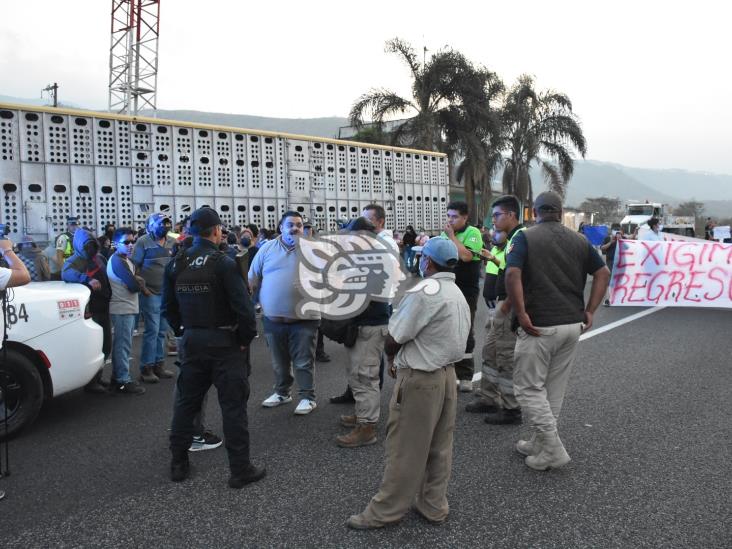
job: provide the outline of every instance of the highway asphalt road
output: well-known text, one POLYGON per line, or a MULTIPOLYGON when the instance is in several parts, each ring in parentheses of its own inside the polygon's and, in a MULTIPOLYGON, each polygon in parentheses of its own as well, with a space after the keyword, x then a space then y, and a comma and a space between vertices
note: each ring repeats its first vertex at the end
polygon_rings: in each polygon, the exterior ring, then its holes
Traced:
MULTIPOLYGON (((358 449, 340 449, 332 439, 343 431, 337 417, 351 408, 329 404, 327 398, 345 388, 344 349, 330 342, 325 345, 334 360, 317 366, 318 409, 304 418, 292 414, 295 405, 263 410, 260 402, 271 393, 272 375, 264 337, 254 341, 250 427, 254 460, 267 463, 268 477, 239 491, 227 487, 228 472, 224 448, 191 455, 193 477, 179 485, 168 481, 167 429, 170 423, 173 383, 169 379, 151 387, 141 397, 97 396, 78 391, 48 403, 33 426, 10 443, 11 476, 0 479, 0 489, 8 493, 0 505, 0 547, 236 547, 729 547, 732 536, 732 465, 730 423, 732 416, 732 310, 664 309, 582 341, 560 421, 560 433, 573 461, 564 469, 543 473, 529 470, 512 448, 520 427, 490 426, 462 409, 471 396, 460 394, 449 497, 451 513, 446 523, 432 526, 410 511, 400 524, 374 531, 351 531, 344 524, 349 515, 361 511, 378 487, 383 469, 383 420, 377 445, 358 449)), ((602 307, 596 317, 596 327, 636 314, 640 309, 602 307)), ((209 399, 209 425, 220 434, 220 415, 215 398, 209 399)), ((478 354, 483 342, 486 310, 482 302, 478 315, 478 354)), ((386 413, 393 380, 387 380, 382 396, 382 414, 386 413)))

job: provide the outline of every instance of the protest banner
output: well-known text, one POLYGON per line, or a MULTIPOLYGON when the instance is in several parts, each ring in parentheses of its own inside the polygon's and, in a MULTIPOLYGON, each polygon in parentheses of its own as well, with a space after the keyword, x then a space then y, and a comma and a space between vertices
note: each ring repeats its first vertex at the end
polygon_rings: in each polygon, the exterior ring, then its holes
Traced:
POLYGON ((709 241, 690 242, 686 241, 662 241, 620 240, 614 259, 611 281, 610 304, 617 306, 678 306, 732 308, 732 245, 709 241))

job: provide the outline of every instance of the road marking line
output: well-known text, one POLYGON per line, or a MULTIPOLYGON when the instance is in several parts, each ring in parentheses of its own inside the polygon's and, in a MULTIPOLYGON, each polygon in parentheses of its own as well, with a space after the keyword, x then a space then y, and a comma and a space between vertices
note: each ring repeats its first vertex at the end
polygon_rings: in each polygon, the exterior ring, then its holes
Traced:
POLYGON ((588 332, 581 335, 579 341, 583 341, 611 330, 625 324, 667 308, 665 306, 661 306, 644 310, 596 329, 593 329, 588 332))
MULTIPOLYGON (((659 306, 642 311, 626 317, 598 328, 581 335, 579 339, 580 342, 595 336, 606 332, 633 321, 649 315, 667 308, 664 306, 659 306)), ((482 372, 474 373, 473 382, 481 380, 482 372)))

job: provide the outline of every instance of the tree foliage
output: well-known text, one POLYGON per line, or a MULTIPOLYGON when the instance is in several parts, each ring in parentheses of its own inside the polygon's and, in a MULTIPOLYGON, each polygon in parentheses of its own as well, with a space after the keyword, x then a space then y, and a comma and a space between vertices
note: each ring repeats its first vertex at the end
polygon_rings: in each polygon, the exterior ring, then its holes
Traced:
POLYGON ((506 95, 503 110, 503 121, 507 150, 502 184, 504 192, 516 195, 523 202, 530 205, 533 201, 533 189, 529 170, 532 163, 539 164, 549 188, 563 197, 574 169, 573 150, 585 157, 587 146, 579 121, 572 109, 572 103, 567 95, 551 90, 540 92, 535 91, 533 78, 523 74, 506 95))
POLYGON ((594 223, 608 223, 619 222, 622 217, 621 213, 621 201, 619 198, 603 197, 595 197, 593 198, 588 198, 580 204, 579 209, 587 215, 595 214, 594 219, 594 223))
POLYGON ((472 220, 482 219, 492 200, 491 180, 503 165, 503 192, 514 194, 525 204, 532 204, 533 194, 529 169, 533 162, 541 167, 549 187, 563 196, 573 172, 575 151, 584 157, 586 153, 586 142, 570 100, 566 95, 551 90, 536 92, 532 77, 524 75, 507 93, 499 76, 483 67, 472 64, 464 55, 450 48, 443 49, 421 62, 410 44, 396 37, 386 43, 386 52, 399 56, 408 68, 412 82, 410 97, 402 97, 389 89, 375 88, 362 95, 353 105, 350 114, 351 125, 362 129, 367 115, 377 129, 363 137, 386 136, 393 145, 446 152, 452 165, 458 159, 456 174, 458 180, 463 182, 472 220), (407 115, 408 119, 379 135, 384 122, 407 115), (476 205, 476 190, 480 192, 481 202, 476 205))
POLYGON ((696 220, 696 218, 702 218, 705 207, 704 203, 693 200, 690 201, 682 202, 676 207, 674 211, 674 215, 683 216, 694 216, 696 220))

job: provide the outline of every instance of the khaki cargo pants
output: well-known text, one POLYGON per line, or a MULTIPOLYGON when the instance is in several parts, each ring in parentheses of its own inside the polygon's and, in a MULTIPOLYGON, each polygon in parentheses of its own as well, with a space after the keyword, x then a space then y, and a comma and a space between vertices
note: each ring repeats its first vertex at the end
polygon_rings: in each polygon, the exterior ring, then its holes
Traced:
POLYGON ((457 396, 455 368, 451 365, 432 372, 428 372, 400 367, 390 403, 390 410, 385 444, 386 464, 382 483, 379 490, 363 512, 363 516, 368 522, 385 524, 399 520, 409 509, 412 504, 430 521, 443 521, 450 511, 446 495, 451 472, 457 396))
POLYGON ((514 393, 513 375, 514 369, 514 348, 516 344, 516 335, 511 330, 511 315, 502 313, 500 309, 503 301, 496 302, 495 317, 487 322, 486 327, 488 331, 482 353, 482 374, 479 387, 474 391, 488 403, 504 409, 515 409, 520 408, 514 393))
POLYGON ((556 430, 557 420, 560 413, 570 374, 575 361, 582 323, 536 328, 542 334, 538 337, 530 336, 519 327, 515 351, 515 359, 514 382, 517 398, 521 406, 524 420, 533 429, 544 432, 556 430))
POLYGON ((347 349, 349 362, 348 371, 348 382, 355 400, 355 415, 358 423, 378 423, 380 408, 379 370, 386 337, 388 330, 387 324, 379 326, 360 326, 355 345, 347 349))

